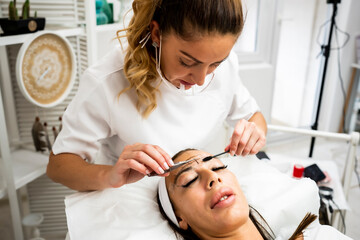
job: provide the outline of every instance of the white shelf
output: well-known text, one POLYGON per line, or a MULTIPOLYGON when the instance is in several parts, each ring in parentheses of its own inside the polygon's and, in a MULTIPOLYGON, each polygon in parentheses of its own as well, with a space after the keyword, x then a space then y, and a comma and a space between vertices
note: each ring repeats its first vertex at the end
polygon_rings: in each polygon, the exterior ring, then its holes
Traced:
MULTIPOLYGON (((29 33, 27 34, 23 34, 7 36, 1 36, 0 39, 0 46, 4 46, 9 45, 24 43, 28 37, 35 33, 29 33)), ((49 29, 44 29, 46 30, 53 31, 57 33, 66 37, 71 36, 86 34, 83 28, 75 28, 61 29, 47 28, 49 29)))
MULTIPOLYGON (((20 149, 22 150, 17 150, 11 153, 11 157, 13 170, 14 179, 16 190, 24 186, 28 183, 34 180, 46 172, 46 168, 48 161, 49 155, 46 153, 41 153, 29 150, 20 149)), ((5 186, 4 179, 0 179, 0 199, 4 197, 7 191, 5 186)))
POLYGON ((354 68, 360 69, 360 64, 353 63, 351 66, 354 68))

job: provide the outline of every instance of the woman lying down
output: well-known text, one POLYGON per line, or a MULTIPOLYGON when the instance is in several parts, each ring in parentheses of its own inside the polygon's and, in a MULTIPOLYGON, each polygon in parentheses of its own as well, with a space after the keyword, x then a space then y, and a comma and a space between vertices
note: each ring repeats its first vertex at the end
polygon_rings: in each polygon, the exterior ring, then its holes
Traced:
MULTIPOLYGON (((235 176, 217 157, 207 161, 201 161, 210 154, 199 150, 192 149, 188 149, 180 152, 173 157, 174 162, 180 162, 195 158, 200 160, 193 161, 171 172, 169 176, 160 180, 158 190, 158 199, 160 210, 171 226, 176 233, 186 239, 279 239, 274 234, 269 226, 259 213, 255 209, 248 205, 247 201, 235 176)), ((293 235, 288 239, 350 239, 333 228, 329 226, 324 226, 320 225, 316 229, 312 228, 306 229, 316 218, 316 215, 308 213, 299 224, 293 235)))

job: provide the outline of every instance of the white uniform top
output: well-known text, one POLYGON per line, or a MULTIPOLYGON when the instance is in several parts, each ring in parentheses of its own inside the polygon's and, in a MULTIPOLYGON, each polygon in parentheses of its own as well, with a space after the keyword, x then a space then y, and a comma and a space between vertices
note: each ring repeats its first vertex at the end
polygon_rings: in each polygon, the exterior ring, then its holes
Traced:
POLYGON ((157 145, 166 151, 171 156, 184 148, 203 148, 211 141, 215 141, 214 136, 222 126, 224 119, 232 126, 240 119, 249 119, 255 112, 259 111, 258 105, 240 81, 237 56, 233 53, 215 70, 215 77, 207 88, 200 94, 193 96, 185 96, 176 89, 162 83, 159 88, 161 93, 157 98, 157 107, 146 120, 136 110, 137 97, 133 89, 125 92, 118 99, 118 93, 129 85, 123 70, 123 53, 119 47, 110 53, 93 66, 87 69, 83 74, 77 94, 67 108, 63 117, 63 127, 56 140, 52 149, 54 154, 65 153, 74 153, 93 163, 114 164, 127 144, 141 143, 157 145))

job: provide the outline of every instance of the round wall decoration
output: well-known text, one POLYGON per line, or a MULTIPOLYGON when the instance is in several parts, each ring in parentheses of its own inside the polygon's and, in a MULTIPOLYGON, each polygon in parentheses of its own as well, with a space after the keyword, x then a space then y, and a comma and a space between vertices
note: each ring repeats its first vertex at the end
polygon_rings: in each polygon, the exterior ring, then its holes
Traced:
POLYGON ((30 36, 21 47, 17 56, 16 69, 17 83, 22 93, 27 100, 36 105, 42 107, 53 107, 60 103, 67 97, 71 90, 75 80, 76 70, 75 55, 72 47, 66 38, 56 33, 47 31, 41 31, 30 36))

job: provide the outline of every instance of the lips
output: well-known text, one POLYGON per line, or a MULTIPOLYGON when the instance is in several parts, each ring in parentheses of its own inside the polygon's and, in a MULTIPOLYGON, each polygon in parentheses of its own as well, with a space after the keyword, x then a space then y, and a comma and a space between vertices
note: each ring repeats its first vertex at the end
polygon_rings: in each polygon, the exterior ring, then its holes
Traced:
POLYGON ((230 188, 224 187, 220 189, 216 191, 216 192, 211 199, 211 201, 210 205, 211 209, 218 208, 228 207, 229 206, 233 203, 235 199, 235 195, 232 189, 230 188))
POLYGON ((196 85, 182 80, 180 80, 180 83, 184 85, 185 86, 191 86, 196 85))

